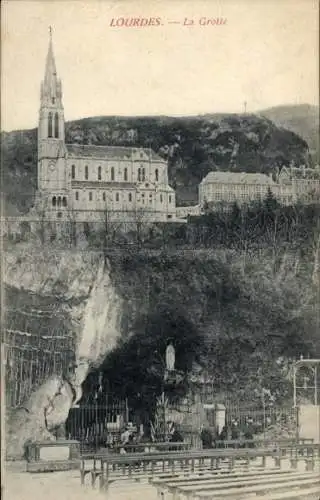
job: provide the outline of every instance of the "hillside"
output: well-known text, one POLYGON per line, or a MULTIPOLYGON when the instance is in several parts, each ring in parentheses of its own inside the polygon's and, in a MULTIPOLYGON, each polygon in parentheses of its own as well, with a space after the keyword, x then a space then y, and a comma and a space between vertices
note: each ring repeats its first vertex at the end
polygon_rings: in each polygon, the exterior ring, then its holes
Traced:
POLYGON ((319 335, 319 206, 279 207, 273 198, 267 197, 261 204, 242 211, 235 205, 230 213, 220 212, 209 213, 186 224, 145 226, 142 234, 131 234, 131 245, 124 245, 121 233, 106 243, 103 235, 78 227, 75 242, 73 235, 47 224, 44 239, 40 223, 13 223, 4 240, 6 250, 4 264, 8 338, 18 354, 7 366, 10 391, 23 407, 14 412, 10 420, 10 452, 22 451, 23 440, 39 431, 39 438, 44 438, 43 411, 49 396, 55 396, 55 410, 51 415, 54 425, 65 420, 74 394, 86 401, 92 401, 98 384, 98 373, 103 372, 103 390, 112 392, 119 398, 127 397, 130 408, 144 411, 151 416, 156 394, 161 394, 163 379, 163 355, 169 339, 176 347, 176 366, 183 377, 175 388, 170 389, 174 398, 186 395, 191 377, 202 369, 208 370, 214 380, 213 389, 217 396, 227 392, 233 400, 250 401, 257 405, 263 388, 271 392, 277 405, 290 400, 292 388, 287 376, 289 363, 301 355, 318 357, 320 352, 319 335), (75 361, 74 372, 67 381, 65 398, 59 401, 55 387, 59 382, 60 354, 68 354, 68 339, 75 341, 67 358, 75 361), (19 345, 24 354, 26 345, 31 349, 28 357, 19 355, 19 345), (40 360, 40 370, 31 368, 35 359, 40 360), (14 372, 19 363, 23 370, 14 372), (22 425, 27 408, 28 418, 22 425))
MULTIPOLYGON (((308 164, 310 160, 307 142, 291 131, 278 127, 269 119, 252 115, 221 114, 198 117, 175 118, 165 117, 142 117, 138 118, 120 117, 103 117, 89 118, 66 123, 66 142, 84 144, 121 145, 151 147, 169 162, 169 183, 176 189, 178 205, 197 203, 198 184, 209 171, 216 169, 238 171, 272 173, 275 167, 287 164, 292 160, 299 164, 308 164)), ((1 140, 2 145, 3 189, 6 196, 7 213, 12 214, 18 210, 25 211, 31 206, 36 187, 37 131, 33 130, 2 133, 1 140)))
POLYGON ((306 104, 301 105, 291 106, 278 106, 261 111, 259 114, 271 120, 279 127, 283 127, 301 136, 308 144, 313 158, 318 162, 320 157, 319 140, 319 107, 306 104))

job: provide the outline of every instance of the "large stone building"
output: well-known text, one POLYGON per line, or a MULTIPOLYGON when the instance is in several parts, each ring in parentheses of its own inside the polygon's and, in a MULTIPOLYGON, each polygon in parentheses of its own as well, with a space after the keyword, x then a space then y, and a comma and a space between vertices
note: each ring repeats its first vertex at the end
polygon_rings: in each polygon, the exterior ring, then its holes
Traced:
POLYGON ((277 178, 282 190, 286 189, 291 190, 294 201, 298 201, 302 203, 311 203, 320 201, 320 168, 318 164, 313 168, 309 168, 305 166, 295 167, 292 163, 289 167, 283 166, 277 178))
POLYGON ((265 197, 269 188, 273 189, 275 184, 270 176, 262 174, 225 172, 219 171, 208 172, 206 177, 201 182, 199 186, 199 203, 202 208, 207 204, 212 205, 227 204, 231 204, 235 202, 242 204, 247 203, 256 199, 265 197))
POLYGON ((289 205, 298 202, 307 203, 320 202, 320 171, 318 167, 312 168, 298 167, 282 167, 280 173, 276 174, 276 181, 273 180, 272 176, 256 173, 245 173, 225 172, 219 171, 209 172, 199 185, 199 200, 200 210, 208 206, 212 208, 222 206, 226 207, 235 202, 240 205, 247 204, 255 200, 264 199, 269 189, 280 204, 289 205))
POLYGON ((45 76, 41 86, 41 97, 38 136, 38 189, 36 207, 46 213, 46 217, 65 219, 71 217, 77 220, 89 221, 100 220, 108 213, 109 217, 121 221, 131 220, 137 217, 155 221, 165 221, 176 218, 175 193, 168 183, 168 170, 166 161, 150 149, 142 148, 71 144, 65 144, 65 125, 61 81, 57 75, 51 37, 46 61, 45 76))

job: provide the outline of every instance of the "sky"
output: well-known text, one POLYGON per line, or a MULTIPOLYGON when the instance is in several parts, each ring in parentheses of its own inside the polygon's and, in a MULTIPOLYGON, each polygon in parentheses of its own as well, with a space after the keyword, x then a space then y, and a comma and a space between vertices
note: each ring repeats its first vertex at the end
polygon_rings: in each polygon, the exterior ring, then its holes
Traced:
POLYGON ((50 26, 52 26, 54 51, 58 75, 62 81, 64 110, 66 121, 84 117, 108 115, 189 115, 201 113, 242 112, 246 101, 246 111, 252 112, 283 104, 319 104, 318 2, 314 0, 213 0, 202 1, 186 0, 69 1, 65 0, 29 1, 25 0, 6 0, 1 3, 1 110, 1 129, 6 131, 36 127, 38 119, 40 86, 44 73, 50 26), (142 19, 159 18, 160 25, 127 27, 111 26, 117 22, 121 24, 121 17, 142 19), (203 24, 216 18, 224 20, 222 25, 203 24))

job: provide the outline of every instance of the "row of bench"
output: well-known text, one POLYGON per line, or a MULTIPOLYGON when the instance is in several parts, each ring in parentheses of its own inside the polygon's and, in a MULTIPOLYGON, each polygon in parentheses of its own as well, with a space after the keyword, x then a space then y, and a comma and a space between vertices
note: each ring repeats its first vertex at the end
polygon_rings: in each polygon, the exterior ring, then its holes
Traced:
MULTIPOLYGON (((289 445, 300 444, 304 445, 313 443, 313 439, 309 438, 291 439, 282 439, 278 440, 274 439, 249 439, 227 440, 218 440, 214 441, 214 448, 248 448, 252 447, 257 448, 280 447, 289 445)), ((122 449, 129 453, 139 452, 147 450, 150 451, 170 451, 179 449, 180 450, 187 450, 191 448, 191 443, 185 442, 155 442, 157 443, 149 442, 143 443, 139 443, 115 444, 110 449, 111 451, 118 452, 122 449)))
POLYGON ((266 494, 274 500, 282 498, 301 498, 301 496, 313 495, 320 492, 320 479, 319 472, 299 472, 275 470, 265 471, 255 471, 246 473, 238 472, 226 474, 217 472, 202 476, 198 474, 193 476, 168 479, 156 479, 151 483, 157 488, 158 498, 165 500, 169 499, 177 500, 181 498, 189 500, 200 500, 204 499, 209 500, 233 498, 241 499, 245 499, 250 495, 256 494, 255 499, 265 498, 266 494))
POLYGON ((238 449, 207 450, 183 452, 157 453, 124 455, 99 455, 82 457, 80 473, 81 477, 81 483, 84 484, 86 475, 91 474, 91 483, 94 487, 98 481, 100 488, 106 490, 111 483, 120 479, 137 479, 146 478, 150 479, 164 475, 168 478, 178 475, 210 472, 223 469, 230 472, 241 465, 243 470, 247 471, 254 466, 264 469, 268 461, 272 461, 275 467, 279 468, 285 459, 290 463, 292 470, 296 470, 300 458, 306 461, 306 470, 310 472, 314 470, 316 462, 320 455, 320 445, 290 445, 292 446, 275 450, 267 449, 254 449, 250 448, 238 449))

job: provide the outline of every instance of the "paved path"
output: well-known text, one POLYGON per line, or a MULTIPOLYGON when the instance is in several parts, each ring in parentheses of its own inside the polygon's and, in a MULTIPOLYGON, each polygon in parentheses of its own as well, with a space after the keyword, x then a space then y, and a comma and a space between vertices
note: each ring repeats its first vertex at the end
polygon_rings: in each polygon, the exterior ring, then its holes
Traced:
MULTIPOLYGON (((4 500, 106 500, 106 495, 101 493, 97 490, 93 490, 90 486, 81 488, 79 471, 74 471, 31 474, 25 471, 25 464, 21 463, 13 463, 7 465, 4 483, 4 500)), ((152 486, 145 484, 130 484, 123 485, 119 484, 110 486, 108 500, 142 500, 157 500, 156 490, 152 486)))
MULTIPOLYGON (((7 464, 4 485, 5 488, 3 500, 106 500, 106 495, 100 492, 96 489, 92 489, 91 485, 83 487, 80 484, 80 475, 78 470, 64 472, 42 473, 30 473, 26 472, 26 466, 24 462, 11 462, 7 464)), ((136 483, 132 481, 124 483, 118 482, 114 484, 110 485, 108 500, 157 500, 157 496, 155 488, 147 484, 136 483)), ((282 467, 283 471, 289 468, 289 462, 284 461, 282 467)), ((298 470, 304 470, 305 465, 302 461, 298 466, 298 470)), ((269 500, 268 494, 264 500, 269 500)), ((319 500, 317 495, 314 500, 319 500)), ((313 500, 312 496, 307 499, 313 500)), ((319 463, 316 469, 319 470, 319 463)), ((274 465, 270 461, 270 466, 274 465)))

